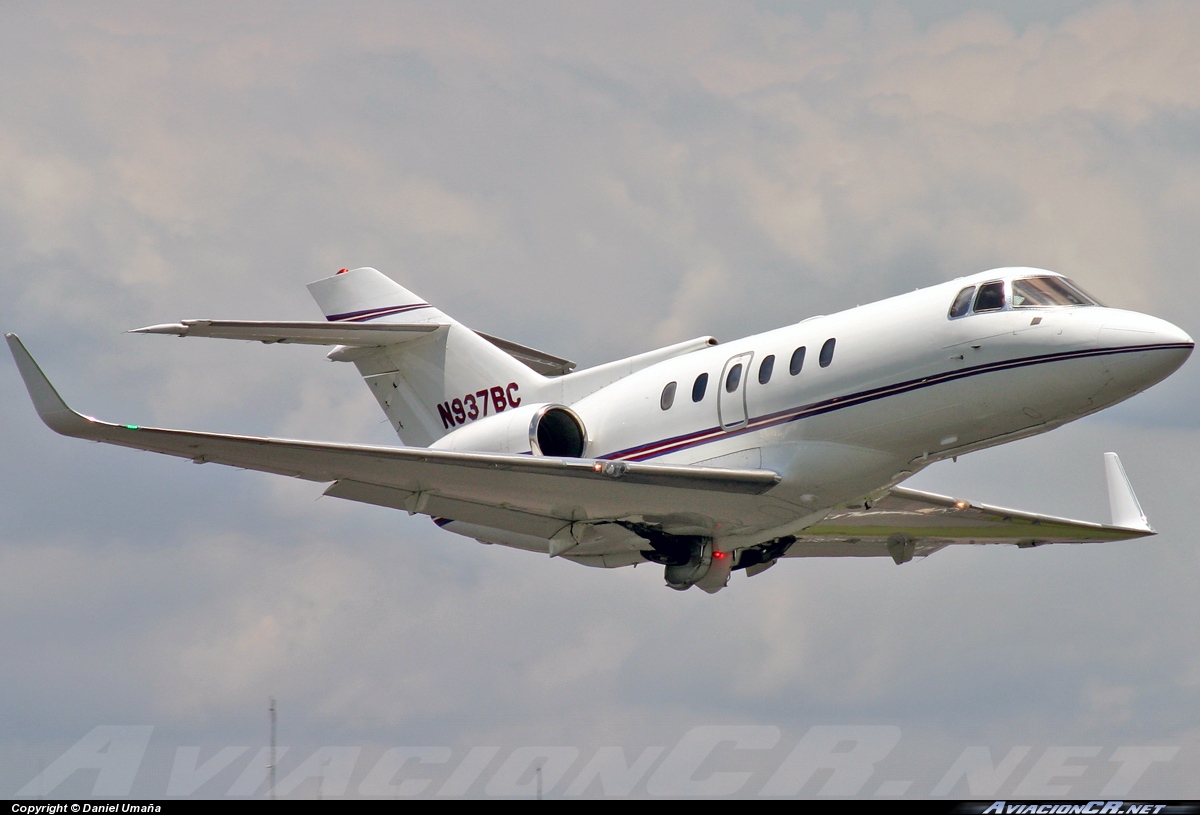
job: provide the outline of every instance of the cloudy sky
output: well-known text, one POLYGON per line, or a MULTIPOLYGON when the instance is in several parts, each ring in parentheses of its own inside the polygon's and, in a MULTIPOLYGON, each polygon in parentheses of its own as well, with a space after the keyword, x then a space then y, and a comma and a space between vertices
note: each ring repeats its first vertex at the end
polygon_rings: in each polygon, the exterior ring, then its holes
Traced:
MULTIPOLYGON (((760 2, 149 4, 5 3, 0 10, 0 329, 19 333, 74 407, 114 421, 340 441, 395 443, 351 366, 327 364, 320 350, 123 335, 131 327, 186 318, 315 319, 304 284, 346 266, 374 265, 469 325, 591 365, 704 333, 730 339, 996 266, 1029 264, 1064 271, 1109 304, 1151 312, 1200 336, 1200 229, 1200 4, 1188 2, 760 2)), ((882 740, 873 776, 826 789, 827 768, 787 792, 929 796, 948 775, 951 794, 1200 797, 1200 558, 1196 550, 1200 377, 1194 363, 1142 397, 1049 435, 930 468, 913 485, 988 502, 1105 521, 1102 452, 1118 451, 1160 536, 1146 541, 1088 547, 946 551, 920 563, 792 561, 714 596, 664 589, 659 568, 596 571, 460 538, 399 512, 319 498, 320 486, 58 438, 37 421, 12 364, 0 365, 0 796, 14 795, 82 738, 151 736, 130 793, 265 794, 252 776, 267 738, 267 698, 277 696, 288 794, 399 794, 403 778, 431 779, 423 794, 532 795, 532 765, 544 763, 546 796, 617 791, 578 779, 596 753, 647 761, 629 793, 762 793, 797 744, 828 727, 849 749, 882 740), (438 747, 382 783, 365 783, 389 748, 438 747), (718 745, 693 769, 669 758, 708 733, 718 745), (193 770, 228 747, 246 747, 202 782, 193 770), (693 788, 689 784, 733 767, 745 783, 693 788), (949 772, 984 751, 992 775, 949 772)), ((108 770, 80 769, 48 792, 89 795, 108 770)))

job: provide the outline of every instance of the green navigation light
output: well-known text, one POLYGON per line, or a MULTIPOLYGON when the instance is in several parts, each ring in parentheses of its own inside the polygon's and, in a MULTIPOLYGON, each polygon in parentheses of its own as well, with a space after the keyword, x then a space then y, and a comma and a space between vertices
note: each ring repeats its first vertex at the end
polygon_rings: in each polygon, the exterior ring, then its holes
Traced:
POLYGON ((132 424, 131 424, 128 424, 124 425, 125 428, 131 430, 138 430, 140 426, 132 424))

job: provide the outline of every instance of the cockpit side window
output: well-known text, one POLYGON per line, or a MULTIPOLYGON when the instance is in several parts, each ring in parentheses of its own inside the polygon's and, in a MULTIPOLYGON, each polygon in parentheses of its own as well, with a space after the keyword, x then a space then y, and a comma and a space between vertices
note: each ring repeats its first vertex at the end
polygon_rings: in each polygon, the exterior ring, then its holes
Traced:
POLYGON ((1024 308, 1066 306, 1091 306, 1099 304, 1075 286, 1071 282, 1059 277, 1035 277, 1014 280, 1012 286, 1012 304, 1014 308, 1024 308))
POLYGON ((994 311, 1003 309, 1005 301, 1004 294, 1004 284, 1001 280, 996 282, 986 283, 980 286, 974 302, 974 312, 994 311))
POLYGON ((949 319, 958 318, 966 315, 970 309, 971 299, 975 291, 976 286, 970 286, 960 291, 953 302, 949 312, 949 319))

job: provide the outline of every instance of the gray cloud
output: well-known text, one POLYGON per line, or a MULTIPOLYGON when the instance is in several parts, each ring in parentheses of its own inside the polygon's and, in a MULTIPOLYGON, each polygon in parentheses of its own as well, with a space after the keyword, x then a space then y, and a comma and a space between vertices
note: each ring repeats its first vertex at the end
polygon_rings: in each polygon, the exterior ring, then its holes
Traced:
MULTIPOLYGON (((471 325, 591 364, 703 333, 732 338, 998 265, 1039 264, 1068 273, 1105 300, 1170 318, 1194 334, 1198 155, 1197 9, 1185 3, 875 5, 621 4, 588 9, 549 4, 354 5, 339 13, 318 4, 199 9, 124 4, 107 9, 11 7, 0 13, 0 252, 0 321, 21 334, 72 403, 100 417, 235 432, 393 443, 354 373, 311 350, 121 336, 125 328, 188 317, 313 318, 304 283, 344 266, 375 265, 471 325)), ((1038 744, 1177 743, 1183 757, 1137 788, 1142 795, 1197 796, 1185 759, 1198 749, 1196 612, 1187 604, 1198 574, 1186 497, 1196 490, 1193 367, 1134 401, 1050 435, 933 468, 919 486, 1049 512, 1104 519, 1100 452, 1118 449, 1161 536, 1148 542, 1092 547, 944 552, 920 564, 790 562, 714 597, 666 592, 656 568, 602 572, 462 540, 400 513, 317 498, 319 487, 60 440, 38 424, 10 365, 1 398, 5 466, 0 471, 0 635, 9 656, 0 672, 9 793, 96 724, 153 723, 167 744, 261 744, 267 695, 278 695, 294 744, 665 745, 696 724, 776 724, 796 739, 812 724, 894 724, 932 757, 911 792, 924 795, 967 745, 1038 744)))

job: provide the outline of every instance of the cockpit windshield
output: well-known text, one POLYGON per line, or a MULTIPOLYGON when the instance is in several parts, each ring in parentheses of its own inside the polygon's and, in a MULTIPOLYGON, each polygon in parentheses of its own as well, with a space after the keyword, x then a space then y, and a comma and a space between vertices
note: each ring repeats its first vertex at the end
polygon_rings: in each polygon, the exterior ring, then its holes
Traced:
POLYGON ((1011 290, 1011 304, 1013 308, 1024 308, 1066 306, 1096 306, 1101 305, 1068 280, 1060 277, 1045 276, 1017 279, 1012 281, 1011 290))

